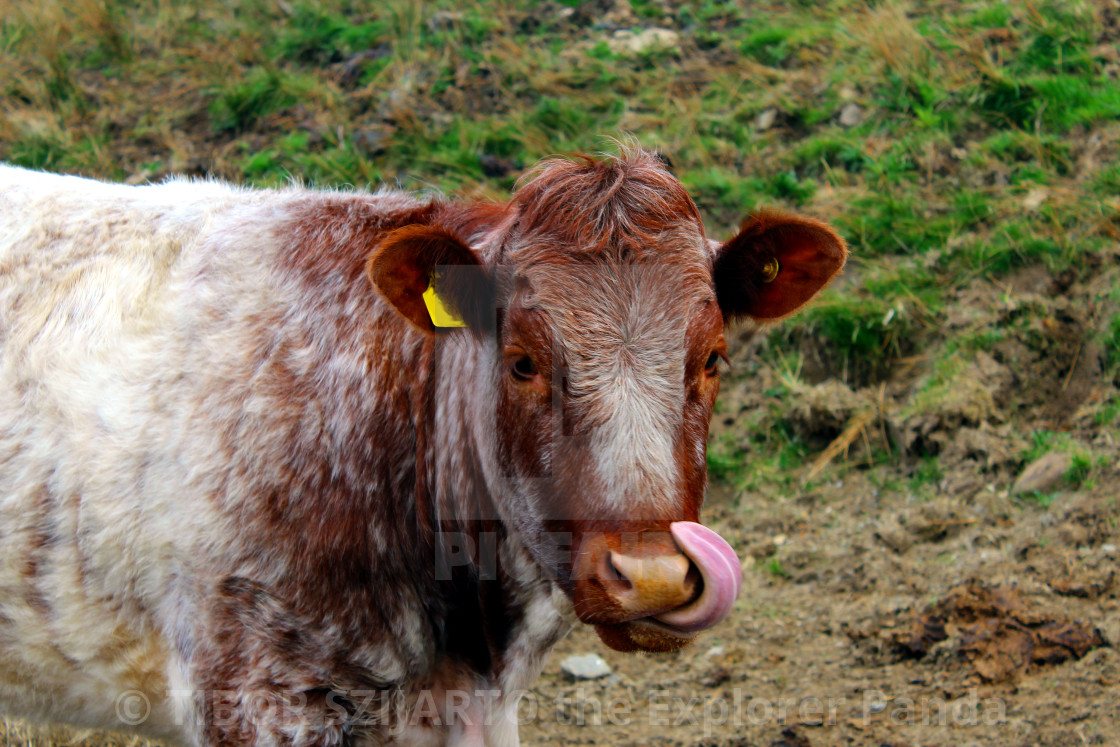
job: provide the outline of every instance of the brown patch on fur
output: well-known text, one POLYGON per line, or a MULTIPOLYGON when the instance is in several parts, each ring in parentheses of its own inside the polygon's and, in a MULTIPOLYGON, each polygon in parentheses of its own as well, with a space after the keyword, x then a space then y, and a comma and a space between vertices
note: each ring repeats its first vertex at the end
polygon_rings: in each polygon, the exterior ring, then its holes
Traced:
POLYGON ((706 447, 710 421, 720 385, 718 370, 710 374, 706 369, 707 360, 713 353, 725 358, 727 348, 723 333, 723 319, 718 306, 712 299, 709 303, 708 309, 691 324, 686 335, 686 342, 689 351, 685 374, 686 382, 681 429, 675 443, 676 462, 679 476, 679 491, 683 499, 682 514, 677 520, 698 521, 708 481, 706 456, 706 447), (703 444, 703 450, 697 450, 696 444, 703 444))
POLYGON ((293 745, 297 726, 317 736, 319 744, 343 744, 350 720, 358 714, 346 711, 344 698, 328 701, 329 693, 357 690, 378 691, 388 684, 371 681, 367 675, 347 662, 335 643, 314 622, 295 613, 267 589, 246 579, 230 577, 220 583, 207 614, 206 627, 212 639, 199 642, 201 649, 193 661, 201 691, 195 699, 203 719, 204 734, 210 744, 251 745, 263 739, 281 745, 293 745), (329 701, 341 707, 330 708, 329 701))
POLYGON ((387 211, 372 199, 367 202, 343 195, 336 199, 324 195, 297 211, 295 219, 280 230, 290 233, 290 239, 283 240, 288 251, 280 258, 287 266, 301 274, 311 286, 319 285, 338 274, 344 281, 358 282, 364 272, 369 255, 386 234, 398 228, 415 224, 428 224, 445 205, 439 201, 416 202, 410 206, 387 211))
POLYGON ((467 240, 473 245, 487 233, 495 228, 511 214, 511 207, 509 203, 484 202, 472 204, 451 204, 441 211, 439 218, 440 224, 467 240))
MULTIPOLYGON (((520 212, 518 227, 522 233, 550 236, 566 248, 595 254, 610 250, 624 255, 632 252, 637 260, 648 247, 659 247, 665 243, 667 233, 685 224, 703 229, 699 212, 688 194, 656 155, 637 150, 627 150, 620 155, 599 160, 583 155, 545 160, 524 176, 513 202, 520 212)), ((672 258, 654 254, 652 258, 662 261, 672 258)))
MULTIPOLYGON (((386 216, 369 215, 372 206, 347 207, 331 203, 298 211, 295 224, 277 227, 288 277, 299 286, 307 304, 290 317, 251 320, 258 344, 246 352, 245 393, 275 403, 261 419, 238 423, 224 437, 233 469, 214 504, 238 506, 239 579, 228 578, 193 638, 200 650, 191 658, 202 688, 214 692, 288 691, 323 700, 333 688, 375 689, 413 685, 411 671, 402 682, 370 682, 362 658, 382 648, 396 651, 393 636, 404 618, 403 594, 412 594, 425 605, 418 620, 407 619, 420 641, 429 638, 437 651, 482 673, 498 671, 511 630, 522 613, 506 597, 512 582, 499 567, 499 580, 480 581, 473 567, 458 568, 454 578, 443 582, 433 576, 436 536, 433 476, 434 374, 438 359, 433 338, 418 334, 382 302, 364 274, 374 248, 395 230, 398 237, 437 237, 441 247, 454 236, 446 229, 432 228, 442 207, 432 202, 386 216), (265 471, 247 448, 249 430, 264 428, 289 446, 286 460, 265 471), (340 367, 333 358, 341 351, 361 358, 358 366, 340 367), (283 579, 265 586, 254 577, 272 577, 275 565, 284 569, 283 579), (242 506, 225 492, 249 492, 258 498, 242 506)), ((240 699, 232 709, 199 702, 210 740, 225 744, 246 744, 279 727, 240 699), (222 723, 221 713, 237 713, 235 723, 222 723)), ((499 207, 447 211, 467 232, 480 230, 502 212, 499 207)), ((338 734, 325 701, 307 706, 326 734, 338 734)), ((500 531, 497 521, 471 531, 500 531)), ((492 507, 478 515, 496 515, 492 507)))
POLYGON ((46 553, 58 542, 51 524, 51 503, 49 489, 43 484, 37 492, 30 518, 34 521, 19 569, 20 574, 26 585, 26 593, 25 600, 29 607, 42 616, 50 618, 52 612, 51 606, 44 595, 41 587, 43 570, 41 566, 46 553))

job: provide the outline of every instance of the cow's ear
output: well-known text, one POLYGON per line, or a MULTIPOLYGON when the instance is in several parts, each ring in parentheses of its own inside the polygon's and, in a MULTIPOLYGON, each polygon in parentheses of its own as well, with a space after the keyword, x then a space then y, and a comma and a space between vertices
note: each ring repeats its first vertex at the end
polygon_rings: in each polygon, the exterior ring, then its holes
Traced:
POLYGON ((727 321, 744 316, 762 321, 779 319, 797 310, 828 283, 843 267, 848 253, 844 240, 827 224, 805 217, 767 210, 745 220, 736 236, 716 248, 713 269, 718 302, 727 321))
POLYGON ((469 327, 478 332, 493 322, 489 276, 477 255, 452 231, 429 225, 412 225, 394 230, 383 237, 368 259, 366 269, 370 281, 386 300, 417 328, 428 333, 434 333, 436 328, 469 327))

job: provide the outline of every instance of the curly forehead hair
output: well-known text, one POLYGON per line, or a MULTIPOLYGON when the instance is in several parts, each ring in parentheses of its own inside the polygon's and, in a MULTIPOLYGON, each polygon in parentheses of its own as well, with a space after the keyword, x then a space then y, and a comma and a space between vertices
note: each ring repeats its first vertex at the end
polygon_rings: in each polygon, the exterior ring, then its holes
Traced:
POLYGON ((667 234, 679 229, 702 230, 699 212, 680 182, 670 172, 663 156, 634 146, 623 145, 617 155, 604 155, 599 158, 577 155, 544 160, 522 178, 513 201, 519 213, 518 225, 523 233, 542 233, 579 246, 582 250, 594 253, 612 249, 639 249, 644 245, 664 240, 667 234))

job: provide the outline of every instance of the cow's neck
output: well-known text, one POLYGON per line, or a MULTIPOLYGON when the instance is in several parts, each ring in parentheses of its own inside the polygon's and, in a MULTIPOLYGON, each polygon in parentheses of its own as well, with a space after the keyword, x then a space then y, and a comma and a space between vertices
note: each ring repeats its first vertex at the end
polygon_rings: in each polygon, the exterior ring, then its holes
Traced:
POLYGON ((565 631, 551 598, 553 585, 545 580, 517 533, 503 520, 492 485, 503 483, 495 452, 496 404, 489 400, 498 384, 490 378, 492 349, 464 332, 436 338, 427 349, 427 368, 437 385, 423 388, 432 398, 422 408, 428 416, 418 421, 417 504, 427 507, 433 537, 432 558, 434 580, 448 604, 444 643, 448 653, 468 663, 475 671, 493 676, 495 681, 517 689, 534 676, 543 656, 565 631))

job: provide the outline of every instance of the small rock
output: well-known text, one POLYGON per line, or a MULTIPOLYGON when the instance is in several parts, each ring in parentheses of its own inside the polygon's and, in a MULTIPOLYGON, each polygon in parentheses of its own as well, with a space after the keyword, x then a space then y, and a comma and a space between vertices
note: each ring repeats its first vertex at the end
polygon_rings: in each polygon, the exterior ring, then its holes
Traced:
POLYGON ((1010 490, 1013 495, 1022 495, 1037 492, 1048 492, 1059 486, 1064 480, 1072 463, 1070 455, 1062 452, 1049 452, 1038 459, 1027 467, 1020 475, 1010 490))
POLYGON ((756 559, 766 558, 775 555, 779 546, 771 539, 763 539, 749 544, 745 547, 744 556, 756 559))
POLYGON ((875 529, 874 537, 898 554, 904 553, 913 546, 914 541, 909 532, 900 525, 896 518, 879 524, 875 529))
POLYGON ((152 177, 155 173, 154 171, 147 169, 142 169, 126 178, 125 183, 129 185, 141 185, 150 183, 152 177))
POLYGON ((428 24, 429 28, 432 32, 436 32, 453 28, 461 22, 464 18, 465 14, 461 12, 447 11, 437 11, 428 20, 428 24))
POLYGON ((716 664, 707 670, 698 680, 701 685, 705 687, 716 687, 722 684, 731 678, 731 672, 729 668, 721 664, 716 664))
POLYGON ((1036 210, 1045 202, 1049 195, 1048 191, 1044 188, 1035 188, 1030 191, 1022 201, 1022 206, 1028 210, 1036 210))
POLYGON ((774 125, 778 114, 778 110, 774 108, 770 108, 765 110, 758 115, 755 122, 756 129, 760 131, 765 131, 774 125))
POLYGON ((606 661, 596 654, 585 654, 583 655, 573 655, 565 658, 561 663, 562 670, 573 679, 597 679, 611 674, 611 670, 606 661))
POLYGON ((390 128, 378 128, 376 129, 367 129, 359 130, 353 134, 353 139, 354 145, 365 154, 370 155, 379 155, 386 152, 391 134, 390 128))
POLYGON ((1117 549, 1116 545, 1112 544, 1103 544, 1100 548, 1101 553, 1107 555, 1112 555, 1116 553, 1117 549))
POLYGON ((654 50, 674 50, 679 48, 680 38, 676 32, 668 29, 658 28, 648 28, 637 33, 625 29, 616 31, 608 44, 612 52, 617 54, 628 52, 634 54, 638 54, 654 50))
POLYGON ((845 127, 853 127, 857 125, 862 121, 863 115, 862 108, 857 104, 852 102, 844 105, 840 112, 839 119, 840 124, 845 127))
POLYGON ((1098 625, 1105 639, 1114 647, 1120 646, 1120 614, 1114 613, 1099 621, 1098 625))
POLYGON ((717 645, 710 648, 704 655, 707 658, 713 658, 721 656, 725 653, 726 650, 725 647, 717 645))

